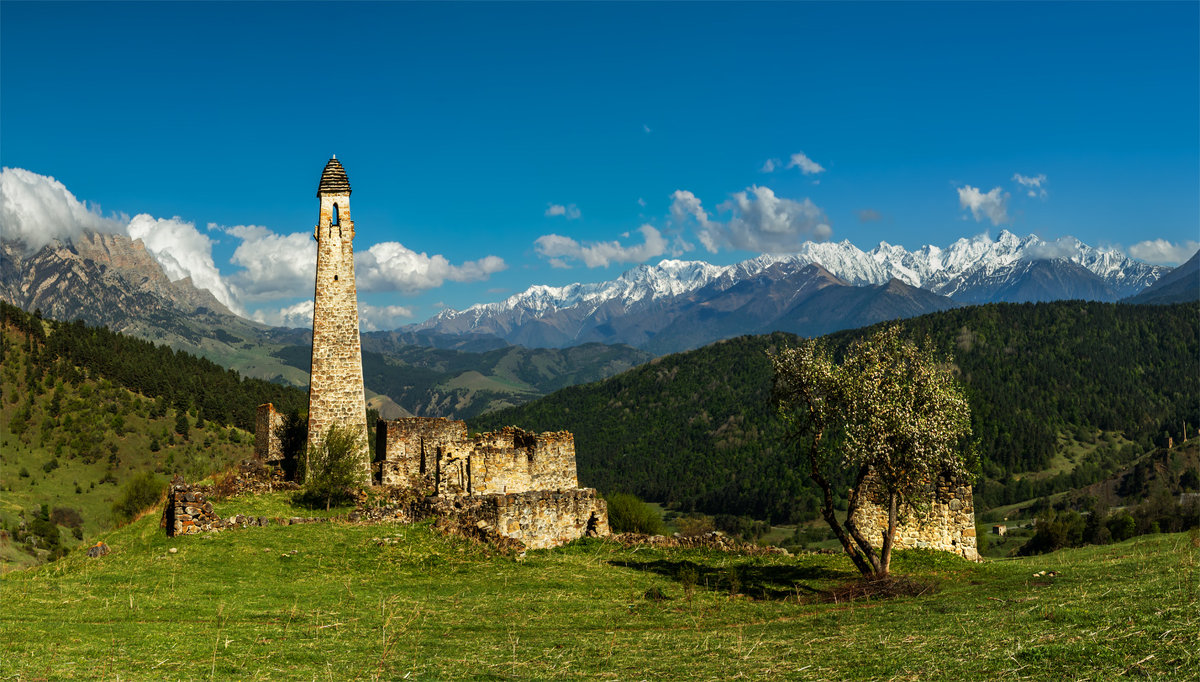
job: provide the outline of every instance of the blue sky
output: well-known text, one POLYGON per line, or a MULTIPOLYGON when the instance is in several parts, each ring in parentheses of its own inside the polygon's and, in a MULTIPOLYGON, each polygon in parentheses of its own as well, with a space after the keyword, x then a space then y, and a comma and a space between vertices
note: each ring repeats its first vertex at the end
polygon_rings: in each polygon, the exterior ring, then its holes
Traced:
POLYGON ((157 255, 174 253, 176 270, 194 274, 208 247, 216 274, 243 311, 277 311, 305 298, 303 241, 316 219, 315 183, 329 154, 336 153, 351 177, 357 252, 368 254, 362 301, 397 322, 426 319, 441 303, 457 307, 505 297, 532 284, 606 280, 641 262, 676 256, 726 264, 813 238, 848 239, 865 250, 882 240, 912 248, 1003 229, 1050 239, 1067 235, 1163 263, 1200 238, 1200 6, 1196 3, 938 3, 596 4, 46 3, 7 2, 0 6, 0 164, 38 175, 19 184, 39 206, 61 198, 62 187, 114 225, 146 213, 138 228, 157 255), (43 176, 62 186, 38 187, 43 176))

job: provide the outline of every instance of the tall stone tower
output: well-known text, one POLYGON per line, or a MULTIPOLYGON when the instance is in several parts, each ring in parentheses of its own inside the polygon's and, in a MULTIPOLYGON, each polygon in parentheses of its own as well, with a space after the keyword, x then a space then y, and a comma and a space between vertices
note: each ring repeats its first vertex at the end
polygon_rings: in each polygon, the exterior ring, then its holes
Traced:
POLYGON ((346 172, 334 155, 327 163, 321 176, 317 196, 320 202, 319 219, 315 232, 318 253, 316 271, 313 319, 313 343, 309 399, 308 444, 310 456, 321 443, 330 427, 338 424, 360 436, 363 483, 370 482, 365 400, 358 319, 353 249, 354 225, 350 217, 349 203, 351 191, 346 172))

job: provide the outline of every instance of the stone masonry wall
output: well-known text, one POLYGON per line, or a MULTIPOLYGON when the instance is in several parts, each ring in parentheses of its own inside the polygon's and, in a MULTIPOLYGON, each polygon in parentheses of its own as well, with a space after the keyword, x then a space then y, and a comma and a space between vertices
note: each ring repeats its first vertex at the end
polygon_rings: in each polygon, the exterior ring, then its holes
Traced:
POLYGON ((574 540, 589 534, 605 536, 609 535, 606 502, 592 489, 576 489, 560 491, 533 491, 517 494, 495 496, 497 517, 495 528, 500 534, 519 540, 532 549, 554 547, 574 540))
POLYGON ((380 481, 385 485, 400 485, 423 476, 439 495, 509 493, 537 490, 570 490, 578 487, 573 436, 568 432, 552 432, 536 434, 512 426, 468 439, 465 422, 437 418, 410 418, 388 421, 381 420, 377 426, 377 456, 382 456, 380 481))
MULTIPOLYGON (((902 509, 896 533, 894 549, 926 548, 952 552, 971 560, 979 560, 971 488, 968 483, 941 479, 927 491, 933 498, 928 508, 920 517, 912 510, 902 509)), ((880 544, 888 524, 888 508, 869 493, 861 503, 855 515, 854 521, 873 544, 880 544)))
POLYGON ((376 429, 376 457, 382 457, 380 482, 384 485, 403 485, 416 478, 428 475, 432 478, 436 473, 438 453, 454 451, 468 441, 466 424, 462 421, 439 418, 427 418, 416 417, 396 420, 379 420, 376 429))
POLYGON ((176 477, 169 486, 162 524, 168 537, 219 530, 223 525, 221 518, 214 513, 211 503, 207 502, 203 494, 183 483, 182 479, 176 477))
POLYGON ((266 403, 258 406, 256 416, 255 457, 260 461, 267 463, 273 463, 283 459, 281 436, 284 420, 283 415, 275 410, 272 403, 266 403))
POLYGON ((354 224, 350 218, 348 189, 344 194, 322 193, 319 223, 315 230, 318 251, 315 284, 312 367, 310 380, 308 445, 310 453, 315 452, 330 427, 337 424, 360 435, 363 483, 370 481, 365 404, 353 253, 354 224), (334 204, 338 207, 339 225, 331 225, 334 204))

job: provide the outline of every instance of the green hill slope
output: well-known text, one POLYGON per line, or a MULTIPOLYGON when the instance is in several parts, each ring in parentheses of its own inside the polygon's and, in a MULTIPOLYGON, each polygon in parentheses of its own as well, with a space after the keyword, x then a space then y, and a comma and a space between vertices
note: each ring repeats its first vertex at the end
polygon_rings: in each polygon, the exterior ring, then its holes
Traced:
MULTIPOLYGON (((967 390, 982 456, 984 480, 977 487, 977 503, 982 509, 1098 482, 1167 437, 1196 428, 1196 405, 1200 403, 1200 334, 1198 305, 1148 306, 1071 302, 1038 304, 995 304, 944 311, 900 322, 907 335, 930 341, 953 357, 967 390), (1058 472, 1040 476, 1022 475, 1054 468, 1058 472)), ((601 382, 567 388, 527 405, 475 417, 470 426, 483 430, 509 423, 536 430, 566 429, 575 432, 580 481, 603 490, 621 490, 688 509, 751 515, 778 521, 811 515, 817 502, 805 475, 795 466, 769 398, 771 375, 766 349, 793 341, 793 336, 779 334, 733 339, 687 353, 668 356, 601 382)), ((835 349, 868 332, 869 328, 828 336, 835 349)))
POLYGON ((487 547, 432 532, 428 525, 318 524, 268 527, 168 539, 151 516, 104 536, 113 553, 95 560, 77 552, 54 564, 8 574, 0 584, 0 619, 6 624, 2 668, 16 679, 458 679, 1046 679, 1187 678, 1199 667, 1195 539, 1183 534, 1153 536, 1110 546, 1063 551, 1049 556, 979 564, 929 552, 899 552, 893 570, 930 588, 918 597, 834 601, 833 591, 855 576, 853 566, 841 555, 752 557, 703 551, 630 549, 592 539, 564 549, 529 552, 522 560, 492 554, 487 547))
MULTIPOLYGON (((98 328, 47 321, 0 302, 0 523, 10 530, 18 528, 23 519, 30 523, 44 504, 49 511, 61 510, 59 538, 68 547, 113 525, 112 506, 125 482, 140 473, 155 472, 162 481, 179 472, 193 481, 252 455, 254 411, 259 402, 273 401, 285 409, 303 404, 303 391, 258 380, 246 380, 206 360, 98 328)), ((45 558, 46 553, 31 546, 25 557, 14 551, 0 551, 0 567, 26 563, 31 557, 45 558)))

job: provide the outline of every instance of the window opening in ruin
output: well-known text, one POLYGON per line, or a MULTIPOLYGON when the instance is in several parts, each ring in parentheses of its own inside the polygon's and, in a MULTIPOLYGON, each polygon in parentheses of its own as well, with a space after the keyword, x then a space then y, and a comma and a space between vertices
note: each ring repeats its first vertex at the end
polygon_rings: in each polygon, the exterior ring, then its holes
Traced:
POLYGON ((332 207, 332 220, 331 225, 335 226, 339 226, 339 210, 336 202, 332 207))
POLYGON ((338 278, 339 276, 335 274, 334 277, 334 281, 338 281, 338 278))

